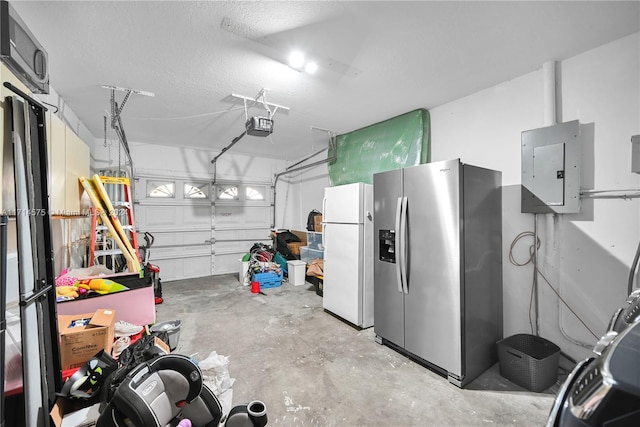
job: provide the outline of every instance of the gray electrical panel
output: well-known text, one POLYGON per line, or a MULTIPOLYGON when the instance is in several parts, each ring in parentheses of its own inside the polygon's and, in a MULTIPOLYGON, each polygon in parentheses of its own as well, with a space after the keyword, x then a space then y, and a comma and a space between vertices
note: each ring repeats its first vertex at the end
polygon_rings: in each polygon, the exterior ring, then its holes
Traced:
POLYGON ((580 184, 581 144, 580 125, 578 121, 572 121, 548 127, 524 131, 521 138, 522 158, 521 213, 578 213, 580 209, 580 184))

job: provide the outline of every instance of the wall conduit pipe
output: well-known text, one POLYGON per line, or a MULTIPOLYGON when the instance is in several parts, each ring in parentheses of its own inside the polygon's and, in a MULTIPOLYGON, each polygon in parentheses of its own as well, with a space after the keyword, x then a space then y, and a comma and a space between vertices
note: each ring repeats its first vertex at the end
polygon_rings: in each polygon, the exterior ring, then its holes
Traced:
MULTIPOLYGON (((556 105, 557 101, 556 94, 556 64, 553 60, 543 63, 542 73, 543 71, 543 118, 544 126, 554 126, 557 122, 557 114, 556 105)), ((552 250, 554 239, 554 221, 553 214, 547 214, 545 217, 545 230, 546 238, 544 239, 545 248, 544 252, 545 258, 545 265, 550 265, 552 250)), ((535 335, 540 336, 539 318, 540 316, 539 303, 539 291, 536 271, 534 274, 534 279, 533 283, 535 320, 535 335)), ((538 236, 538 224, 537 213, 534 217, 534 242, 537 242, 538 236)), ((536 264, 533 268, 537 268, 538 259, 537 256, 537 245, 534 246, 536 264)))
MULTIPOLYGON (((544 126, 552 126, 558 124, 558 99, 557 88, 558 84, 557 63, 554 61, 549 61, 543 64, 543 82, 544 126)), ((556 239, 556 228, 562 219, 558 214, 545 214, 545 266, 551 266, 554 261, 553 254, 555 253, 556 239)), ((573 344, 585 348, 592 348, 590 344, 582 342, 573 338, 564 330, 562 322, 562 304, 558 303, 558 326, 563 337, 573 344)), ((539 323, 538 289, 536 286, 536 328, 539 328, 539 323)), ((557 292, 561 294, 561 280, 557 279, 558 287, 557 292)), ((539 336, 539 329, 535 332, 539 336)))

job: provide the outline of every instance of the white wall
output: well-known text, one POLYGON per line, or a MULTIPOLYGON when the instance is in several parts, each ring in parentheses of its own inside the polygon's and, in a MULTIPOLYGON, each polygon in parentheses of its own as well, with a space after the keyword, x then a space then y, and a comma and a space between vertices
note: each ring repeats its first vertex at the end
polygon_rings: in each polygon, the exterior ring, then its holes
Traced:
MULTIPOLYGON (((431 161, 460 158, 463 162, 502 171, 503 195, 503 230, 504 336, 531 332, 528 312, 533 272, 532 266, 516 267, 509 262, 509 252, 512 241, 521 231, 534 231, 534 215, 520 213, 521 153, 521 131, 544 127, 544 103, 542 63, 540 69, 464 98, 431 109, 431 161)), ((587 325, 597 336, 602 334, 613 311, 623 303, 627 293, 627 275, 640 237, 639 208, 638 200, 583 200, 581 214, 538 217, 539 235, 543 241, 539 256, 539 268, 587 325)), ((640 33, 632 35, 558 63, 559 85, 560 121, 578 120, 585 125, 586 142, 583 148, 582 189, 622 189, 639 188, 640 178, 630 172, 630 137, 640 133, 640 54, 640 33)), ((585 358, 591 352, 571 341, 593 345, 595 339, 560 302, 540 278, 540 331, 542 336, 556 343, 568 354, 577 359, 585 358)), ((328 184, 325 167, 301 177, 293 187, 300 194, 289 201, 302 222, 313 205, 321 202, 321 189, 328 184)), ((513 252, 518 261, 526 261, 533 238, 520 240, 513 252)))
POLYGON ((64 99, 60 97, 53 87, 50 86, 49 94, 34 94, 34 98, 35 98, 46 103, 45 105, 51 112, 57 116, 70 128, 86 143, 91 147, 93 140, 93 136, 86 126, 80 121, 74 111, 68 107, 64 99))
MULTIPOLYGON (((464 162, 501 170, 503 174, 503 235, 504 335, 531 332, 528 313, 532 278, 532 266, 516 267, 509 262, 508 256, 511 243, 520 231, 534 231, 534 215, 520 213, 520 132, 544 126, 543 75, 541 69, 524 76, 431 110, 432 125, 432 160, 441 160, 460 156, 464 162)), ((539 235, 543 241, 539 256, 539 268, 591 330, 598 336, 602 334, 613 311, 623 303, 627 293, 627 276, 639 236, 638 201, 608 200, 583 201, 581 213, 572 215, 539 216, 539 235)), ((639 178, 630 172, 630 136, 640 132, 638 33, 559 63, 558 69, 561 121, 577 120, 586 125, 582 167, 582 189, 621 189, 638 188, 639 178)), ((558 300, 543 279, 539 279, 540 294, 540 334, 558 344, 575 359, 585 357, 590 352, 572 342, 593 344, 595 339, 558 300)), ((532 238, 520 242, 513 252, 518 261, 526 260, 528 247, 534 242, 532 238)))
MULTIPOLYGON (((329 177, 326 164, 322 164, 291 175, 287 177, 290 181, 290 196, 286 204, 292 208, 286 212, 290 214, 283 219, 283 228, 299 230, 306 230, 308 214, 315 209, 319 211, 323 209, 322 202, 324 194, 324 188, 330 186, 329 177)), ((310 160, 310 163, 326 158, 325 152, 316 159, 310 160)))

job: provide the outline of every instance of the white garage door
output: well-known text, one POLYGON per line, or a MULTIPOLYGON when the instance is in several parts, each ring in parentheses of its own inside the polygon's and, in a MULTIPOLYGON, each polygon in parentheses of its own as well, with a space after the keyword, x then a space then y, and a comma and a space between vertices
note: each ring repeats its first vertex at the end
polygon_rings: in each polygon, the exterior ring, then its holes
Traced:
POLYGON ((257 242, 271 244, 270 232, 271 214, 270 191, 270 184, 260 183, 219 182, 214 185, 215 198, 213 208, 214 228, 213 232, 214 250, 214 262, 216 274, 239 271, 241 264, 239 260, 248 252, 253 244, 257 242))
POLYGON ((150 252, 150 262, 160 267, 160 275, 163 281, 175 280, 219 274, 238 272, 241 265, 238 260, 248 251, 254 242, 260 241, 269 243, 270 205, 268 198, 270 184, 248 184, 234 183, 216 184, 213 189, 209 182, 179 178, 140 177, 136 184, 136 205, 135 210, 136 224, 140 237, 146 230, 156 238, 150 252))

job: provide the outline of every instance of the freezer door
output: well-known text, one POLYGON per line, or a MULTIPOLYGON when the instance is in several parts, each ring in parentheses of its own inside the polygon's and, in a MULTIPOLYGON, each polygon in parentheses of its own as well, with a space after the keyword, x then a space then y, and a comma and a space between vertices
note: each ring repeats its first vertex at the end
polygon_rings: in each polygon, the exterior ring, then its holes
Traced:
POLYGON ((404 328, 404 299, 401 284, 398 280, 399 272, 399 264, 395 262, 388 262, 380 260, 380 248, 381 242, 379 237, 381 230, 391 230, 397 234, 399 221, 397 213, 398 201, 402 199, 402 169, 375 174, 373 178, 374 206, 374 237, 374 330, 377 335, 403 348, 405 343, 404 328))
POLYGON ((324 257, 323 308, 357 326, 362 326, 362 312, 363 246, 363 224, 345 224, 327 223, 324 227, 323 235, 324 257))
POLYGON ((458 159, 412 167, 404 169, 404 194, 407 198, 407 243, 408 247, 407 272, 408 294, 405 299, 405 348, 412 353, 439 367, 457 375, 461 375, 461 243, 460 163, 458 159))
POLYGON ((357 183, 343 185, 325 188, 323 204, 323 223, 362 223, 364 212, 364 186, 371 184, 357 183))

